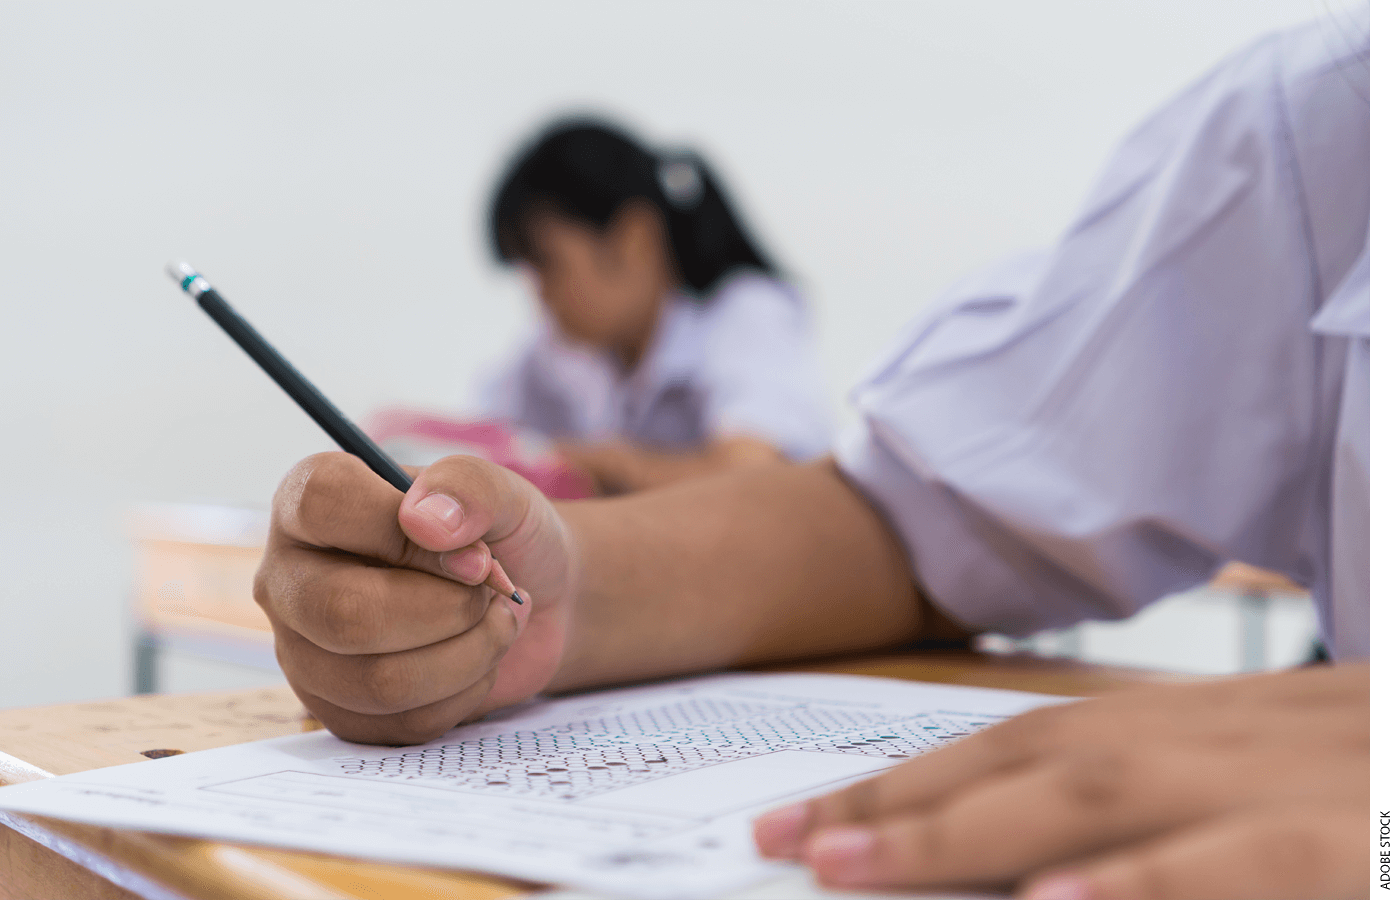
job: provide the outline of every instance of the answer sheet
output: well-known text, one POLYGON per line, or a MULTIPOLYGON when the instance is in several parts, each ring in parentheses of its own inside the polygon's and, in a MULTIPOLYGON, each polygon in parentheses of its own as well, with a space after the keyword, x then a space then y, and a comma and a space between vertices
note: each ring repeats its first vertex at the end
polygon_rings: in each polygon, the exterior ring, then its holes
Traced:
POLYGON ((762 810, 841 787, 1020 712, 1066 698, 853 676, 737 673, 539 701, 454 730, 432 744, 394 748, 350 744, 323 732, 282 737, 0 788, 0 809, 126 828, 451 868, 475 869, 617 896, 669 900, 715 897, 780 874, 788 867, 760 859, 752 845, 750 823, 762 810))

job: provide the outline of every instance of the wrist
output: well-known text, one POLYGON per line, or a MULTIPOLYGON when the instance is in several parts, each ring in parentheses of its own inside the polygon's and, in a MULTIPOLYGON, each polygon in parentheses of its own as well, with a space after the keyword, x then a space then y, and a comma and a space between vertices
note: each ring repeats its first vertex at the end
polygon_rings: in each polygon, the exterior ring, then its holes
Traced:
POLYGON ((592 604, 593 617, 589 615, 589 596, 600 588, 592 579, 597 574, 600 552, 605 553, 611 527, 605 509, 612 501, 594 500, 555 501, 555 507, 559 515, 567 562, 567 589, 559 604, 558 623, 561 643, 558 663, 545 690, 549 692, 568 691, 595 684, 600 657, 598 635, 588 633, 599 626, 596 615, 599 605, 592 604))

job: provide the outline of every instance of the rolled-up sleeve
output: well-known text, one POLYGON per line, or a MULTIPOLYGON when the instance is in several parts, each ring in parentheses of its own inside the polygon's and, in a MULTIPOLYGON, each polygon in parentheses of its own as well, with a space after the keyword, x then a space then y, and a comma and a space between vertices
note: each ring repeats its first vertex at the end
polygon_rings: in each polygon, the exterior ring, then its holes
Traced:
POLYGON ((1075 223, 1049 252, 1023 255, 965 280, 931 305, 853 395, 861 420, 838 441, 837 462, 900 534, 922 587, 945 610, 971 628, 1022 634, 1086 619, 1123 617, 1163 595, 1205 580, 1228 558, 1252 562, 1325 591, 1331 452, 1345 363, 1345 344, 1310 332, 1309 322, 1363 249, 1368 225, 1369 106, 1363 95, 1338 91, 1358 70, 1313 28, 1271 37, 1229 60, 1148 120, 1119 148, 1075 223))

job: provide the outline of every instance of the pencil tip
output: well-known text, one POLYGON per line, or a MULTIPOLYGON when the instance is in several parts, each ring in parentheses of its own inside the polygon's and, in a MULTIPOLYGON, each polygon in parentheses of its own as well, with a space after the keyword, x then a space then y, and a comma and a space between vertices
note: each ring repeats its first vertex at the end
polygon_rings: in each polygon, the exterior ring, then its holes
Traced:
POLYGON ((519 605, 524 605, 523 600, 517 590, 510 595, 510 599, 519 605))

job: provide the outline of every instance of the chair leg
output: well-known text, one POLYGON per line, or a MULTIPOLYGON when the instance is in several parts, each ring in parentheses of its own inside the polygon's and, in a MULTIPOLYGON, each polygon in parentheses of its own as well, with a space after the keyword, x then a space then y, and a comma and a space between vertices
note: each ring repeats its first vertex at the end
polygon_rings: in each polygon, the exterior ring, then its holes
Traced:
POLYGON ((154 635, 143 629, 138 632, 134 640, 133 694, 151 694, 157 692, 159 641, 154 635))

